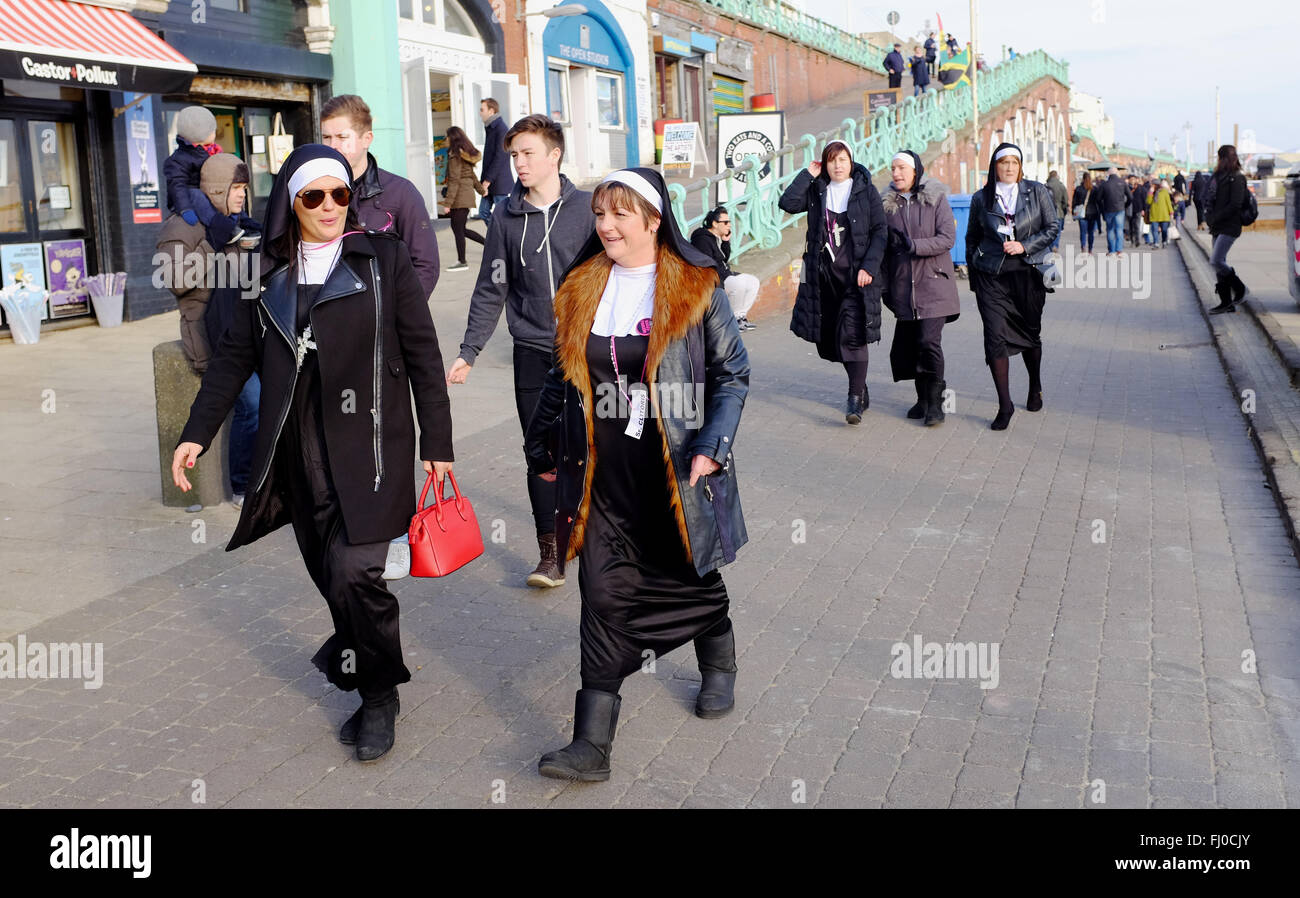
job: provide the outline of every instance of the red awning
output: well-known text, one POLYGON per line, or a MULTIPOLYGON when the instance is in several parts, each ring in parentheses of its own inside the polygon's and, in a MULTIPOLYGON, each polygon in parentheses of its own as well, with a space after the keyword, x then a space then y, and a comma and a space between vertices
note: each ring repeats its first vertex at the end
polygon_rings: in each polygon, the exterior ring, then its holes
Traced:
POLYGON ((67 0, 4 0, 0 5, 0 77, 69 85, 86 88, 146 92, 185 92, 198 67, 126 12, 67 0))

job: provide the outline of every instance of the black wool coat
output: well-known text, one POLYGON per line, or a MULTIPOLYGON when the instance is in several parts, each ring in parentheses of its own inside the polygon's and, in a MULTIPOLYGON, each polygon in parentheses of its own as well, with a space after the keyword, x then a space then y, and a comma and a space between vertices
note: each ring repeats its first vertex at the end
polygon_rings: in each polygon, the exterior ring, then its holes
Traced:
MULTIPOLYGON (((451 418, 443 365, 426 295, 405 245, 391 233, 368 232, 345 237, 339 262, 324 283, 309 315, 319 360, 322 413, 331 474, 339 499, 349 541, 357 544, 390 540, 407 530, 415 509, 415 438, 411 392, 420 426, 419 458, 431 461, 452 461, 451 418)), ((273 465, 276 444, 292 402, 297 378, 296 273, 281 263, 263 276, 258 299, 239 299, 239 306, 207 369, 178 444, 191 441, 208 449, 249 376, 256 371, 261 379, 259 422, 248 494, 227 550, 248 544, 291 521, 291 504, 273 465)))
MULTIPOLYGON (((855 162, 852 172, 853 185, 847 206, 852 233, 853 285, 843 299, 843 315, 847 315, 857 346, 880 341, 881 322, 882 268, 887 239, 887 228, 880 195, 871 182, 868 170, 855 162), (872 276, 872 283, 864 288, 857 287, 856 272, 863 269, 872 276)), ((792 214, 808 212, 806 243, 800 280, 790 326, 794 334, 815 344, 820 340, 822 311, 818 273, 825 242, 825 197, 829 180, 824 173, 814 179, 805 168, 796 177, 779 200, 780 209, 792 214)))

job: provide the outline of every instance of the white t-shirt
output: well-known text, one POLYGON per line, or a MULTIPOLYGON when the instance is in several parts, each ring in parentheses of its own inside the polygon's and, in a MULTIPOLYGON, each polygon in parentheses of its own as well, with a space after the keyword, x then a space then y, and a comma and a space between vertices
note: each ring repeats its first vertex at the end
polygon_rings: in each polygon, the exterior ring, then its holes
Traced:
POLYGON ((298 284, 323 284, 333 269, 341 253, 342 239, 321 243, 312 243, 300 240, 300 263, 298 277, 298 284))
POLYGON ((600 336, 621 337, 631 335, 643 335, 638 327, 640 321, 653 318, 655 284, 657 267, 655 263, 628 269, 616 263, 612 268, 594 318, 591 333, 600 336))

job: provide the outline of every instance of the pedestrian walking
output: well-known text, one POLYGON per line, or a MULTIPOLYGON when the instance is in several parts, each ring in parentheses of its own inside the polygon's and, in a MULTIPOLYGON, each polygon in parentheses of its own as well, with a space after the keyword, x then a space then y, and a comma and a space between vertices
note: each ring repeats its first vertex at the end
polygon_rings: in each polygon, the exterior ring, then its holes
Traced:
POLYGON ((339 740, 355 746, 357 760, 372 761, 387 753, 394 743, 399 684, 410 680, 400 642, 398 605, 382 577, 389 541, 408 527, 416 507, 411 465, 417 449, 411 397, 420 426, 419 457, 439 481, 452 469, 452 426, 437 337, 425 292, 403 242, 392 232, 363 231, 349 206, 353 181, 345 156, 330 147, 309 143, 292 151, 274 181, 266 213, 260 297, 241 305, 209 366, 173 456, 172 477, 184 492, 191 486, 185 472, 209 447, 245 382, 256 371, 262 382, 259 429, 250 489, 227 550, 246 545, 291 522, 307 570, 326 600, 335 630, 311 660, 340 691, 359 690, 363 704, 340 729, 339 740), (360 415, 339 398, 355 391, 355 408, 373 412, 360 415))
POLYGON ((557 482, 556 531, 562 560, 579 559, 581 688, 575 696, 574 735, 569 745, 540 757, 540 775, 593 782, 608 779, 623 680, 646 662, 693 641, 702 677, 694 713, 714 719, 732 711, 737 668, 727 589, 718 568, 732 561, 747 537, 737 490, 734 446, 748 387, 749 361, 712 259, 694 249, 678 232, 663 177, 649 168, 612 172, 592 193, 595 228, 569 268, 556 295, 555 366, 549 371, 525 440, 531 471, 557 482), (702 397, 702 406, 672 401, 673 397, 702 397))
POLYGON ((467 238, 481 245, 486 245, 485 237, 467 228, 468 215, 486 191, 475 172, 475 166, 482 157, 463 130, 455 125, 447 128, 447 156, 446 179, 442 192, 445 203, 441 208, 443 214, 450 218, 457 255, 457 263, 449 267, 449 272, 468 269, 465 250, 467 238))
POLYGON ((1145 243, 1149 243, 1149 227, 1144 234, 1144 227, 1146 223, 1146 200, 1150 190, 1142 178, 1134 178, 1135 183, 1130 192, 1128 207, 1128 215, 1130 222, 1130 236, 1135 247, 1145 243))
POLYGON ((1081 252, 1085 254, 1091 253, 1096 231, 1095 224, 1099 221, 1100 209, 1090 173, 1084 172, 1080 185, 1076 186, 1072 199, 1073 218, 1079 223, 1081 247, 1081 252))
MULTIPOLYGON (((513 366, 516 406, 522 432, 526 430, 551 364, 555 337, 554 299, 559 280, 591 233, 594 222, 589 193, 577 189, 560 171, 565 145, 562 127, 546 116, 535 114, 518 120, 504 138, 519 177, 509 198, 499 206, 492 226, 488 229, 483 258, 471 299, 464 339, 447 378, 449 384, 463 384, 496 327, 504 307, 513 343, 513 366)), ((550 588, 565 583, 557 557, 554 517, 556 496, 554 484, 528 472, 527 488, 538 544, 539 562, 525 580, 533 588, 550 588)))
POLYGON ((726 293, 734 316, 741 331, 756 329, 748 320, 747 314, 756 300, 761 282, 753 275, 734 272, 729 265, 731 248, 730 243, 732 228, 730 211, 724 206, 719 206, 706 214, 702 227, 696 229, 691 236, 691 244, 713 260, 726 293))
POLYGON ((865 166, 853 162, 850 148, 842 141, 831 141, 824 149, 820 161, 815 161, 797 175, 780 198, 779 207, 792 215, 807 211, 807 233, 800 278, 790 328, 797 336, 816 345, 820 358, 843 364, 850 383, 844 416, 849 424, 859 424, 870 400, 867 388, 868 344, 880 341, 881 285, 876 283, 884 256, 887 234, 880 197, 865 166))
POLYGON ((881 200, 888 230, 888 243, 883 276, 883 299, 897 319, 889 357, 894 381, 915 380, 917 402, 907 412, 908 419, 921 419, 926 427, 944 421, 945 363, 941 343, 943 325, 958 319, 960 308, 955 273, 950 252, 956 240, 956 224, 942 183, 924 177, 924 164, 915 152, 904 150, 894 156, 891 166, 892 179, 881 200))
POLYGON ((909 62, 914 84, 914 96, 925 94, 930 80, 928 65, 920 47, 915 45, 913 56, 909 62))
POLYGON ((883 64, 888 76, 888 88, 900 88, 902 79, 906 64, 901 52, 902 45, 894 42, 892 51, 886 55, 883 64))
POLYGON ((1112 166, 1109 170, 1107 179, 1101 183, 1099 191, 1099 206, 1105 222, 1108 256, 1123 254, 1123 221, 1129 197, 1128 190, 1116 167, 1112 166))
POLYGON ((485 129, 485 135, 482 165, 482 182, 485 192, 480 203, 479 213, 486 229, 490 229, 495 210, 510 197, 514 183, 511 173, 511 156, 507 135, 510 128, 500 115, 500 105, 496 99, 489 97, 480 102, 479 113, 485 129))
POLYGON ((1211 262, 1216 274, 1216 292, 1221 302, 1211 309, 1211 313, 1235 311, 1235 306, 1243 300, 1248 289, 1227 261, 1227 256, 1243 228, 1242 211, 1248 197, 1248 186, 1240 165, 1235 145, 1222 145, 1218 151, 1218 162, 1207 191, 1206 204, 1206 222, 1213 240, 1211 262))
POLYGON ((1070 195, 1068 190, 1060 179, 1057 171, 1051 170, 1046 183, 1053 196, 1058 219, 1058 234, 1052 246, 1054 251, 1059 247, 1060 241, 1064 233, 1064 224, 1066 217, 1070 215, 1070 195))
POLYGON ((1211 179, 1210 174, 1199 169, 1193 176, 1190 192, 1190 196, 1197 220, 1197 230, 1203 230, 1206 226, 1204 219, 1206 197, 1211 179))
POLYGON ((1153 193, 1147 197, 1148 218, 1152 232, 1152 248, 1166 249, 1168 241, 1168 228, 1173 216, 1173 205, 1168 182, 1162 177, 1153 193), (1160 239, 1155 239, 1158 233, 1160 239))
POLYGON ((966 256, 970 263, 970 276, 983 324, 985 359, 990 368, 1000 407, 990 429, 1005 430, 1015 410, 1009 391, 1009 355, 1022 353, 1030 384, 1025 409, 1036 412, 1043 407, 1040 371, 1042 354, 1041 321, 1047 290, 1043 269, 1057 226, 1050 192, 1043 184, 1023 178, 1022 152, 1015 144, 1001 143, 992 154, 987 184, 972 196, 966 240, 966 256))

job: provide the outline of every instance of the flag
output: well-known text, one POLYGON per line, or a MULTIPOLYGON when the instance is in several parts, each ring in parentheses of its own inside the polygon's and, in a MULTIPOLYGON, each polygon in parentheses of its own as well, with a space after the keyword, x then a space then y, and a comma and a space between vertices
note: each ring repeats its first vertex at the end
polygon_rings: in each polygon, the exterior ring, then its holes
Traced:
POLYGON ((969 75, 971 66, 970 49, 969 45, 955 56, 949 57, 945 56, 941 58, 939 66, 938 79, 945 89, 952 89, 958 86, 971 84, 969 75))

